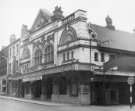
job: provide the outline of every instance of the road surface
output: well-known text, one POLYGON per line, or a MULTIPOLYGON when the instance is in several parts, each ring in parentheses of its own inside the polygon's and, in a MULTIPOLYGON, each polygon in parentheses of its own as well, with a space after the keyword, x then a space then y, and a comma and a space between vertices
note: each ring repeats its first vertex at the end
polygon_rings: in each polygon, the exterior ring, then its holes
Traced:
MULTIPOLYGON (((60 105, 43 105, 30 103, 17 101, 10 99, 4 99, 0 98, 0 111, 130 111, 129 106, 125 105, 127 106, 105 106, 107 107, 103 106, 87 106, 71 105, 66 105, 68 104, 62 105, 64 104, 60 105)), ((132 110, 133 111, 135 111, 135 105, 132 110)))

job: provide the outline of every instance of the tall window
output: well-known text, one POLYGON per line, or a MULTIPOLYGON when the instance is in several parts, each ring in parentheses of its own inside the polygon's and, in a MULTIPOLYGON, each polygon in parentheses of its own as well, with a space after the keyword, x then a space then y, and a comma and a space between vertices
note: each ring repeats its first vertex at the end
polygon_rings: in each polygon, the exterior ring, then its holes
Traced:
POLYGON ((54 54, 53 45, 48 45, 45 49, 45 63, 50 63, 54 61, 54 54))
POLYGON ((98 61, 98 53, 96 51, 94 54, 94 60, 97 61, 98 61))
POLYGON ((25 73, 29 72, 29 64, 31 63, 26 63, 22 65, 22 72, 25 73))
POLYGON ((8 70, 9 68, 9 73, 11 73, 11 63, 9 63, 9 67, 8 70))
POLYGON ((67 60, 71 59, 70 58, 70 54, 68 50, 67 55, 67 60))
POLYGON ((13 56, 15 56, 15 46, 13 46, 13 56))
POLYGON ((104 62, 105 61, 104 54, 105 53, 101 53, 101 62, 104 62))
POLYGON ((41 64, 42 62, 42 54, 41 50, 37 50, 35 53, 35 65, 41 64))
POLYGON ((16 60, 15 63, 15 69, 17 72, 19 67, 18 64, 18 60, 16 60))
POLYGON ((73 51, 69 51, 63 52, 63 62, 70 61, 72 61, 74 58, 74 51, 72 50, 73 51))
POLYGON ((16 47, 16 52, 18 56, 19 50, 19 44, 17 44, 16 47))
POLYGON ((9 58, 11 58, 11 49, 10 47, 9 54, 9 58))
POLYGON ((63 61, 67 60, 66 59, 66 55, 67 54, 63 53, 63 61))
POLYGON ((74 53, 75 52, 71 51, 71 58, 74 59, 74 53))

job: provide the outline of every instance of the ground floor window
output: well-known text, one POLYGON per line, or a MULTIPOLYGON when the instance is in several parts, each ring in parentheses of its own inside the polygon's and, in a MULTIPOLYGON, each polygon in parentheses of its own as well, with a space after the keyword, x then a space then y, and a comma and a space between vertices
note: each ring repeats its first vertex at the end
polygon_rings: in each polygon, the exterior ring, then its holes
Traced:
POLYGON ((2 87, 2 92, 6 92, 6 87, 2 87))
POLYGON ((71 84, 70 89, 70 96, 78 96, 78 84, 71 84))

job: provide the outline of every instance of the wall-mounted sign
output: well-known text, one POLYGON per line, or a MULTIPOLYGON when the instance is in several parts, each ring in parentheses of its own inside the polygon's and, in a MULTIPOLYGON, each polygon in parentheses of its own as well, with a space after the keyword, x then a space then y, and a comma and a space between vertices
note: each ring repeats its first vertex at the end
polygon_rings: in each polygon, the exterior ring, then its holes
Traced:
POLYGON ((23 82, 33 81, 42 80, 42 76, 35 76, 33 77, 28 77, 23 79, 23 82))

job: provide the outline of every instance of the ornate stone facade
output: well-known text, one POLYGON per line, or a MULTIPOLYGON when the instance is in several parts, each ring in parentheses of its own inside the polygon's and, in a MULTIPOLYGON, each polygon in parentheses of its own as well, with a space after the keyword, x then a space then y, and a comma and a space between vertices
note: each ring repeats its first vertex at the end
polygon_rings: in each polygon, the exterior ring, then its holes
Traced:
MULTIPOLYGON (((41 9, 38 14, 31 28, 29 30, 26 25, 22 26, 21 34, 21 38, 13 42, 9 45, 8 68, 8 82, 9 84, 8 89, 8 93, 13 96, 23 97, 28 98, 40 98, 43 100, 49 100, 54 101, 75 103, 86 104, 117 104, 121 102, 121 98, 120 94, 124 94, 118 89, 121 89, 121 85, 125 82, 126 77, 121 78, 121 75, 117 76, 111 72, 113 80, 109 81, 110 77, 108 72, 106 76, 103 67, 104 63, 108 62, 111 54, 119 55, 118 53, 120 50, 112 45, 110 48, 105 45, 106 41, 108 41, 106 35, 111 33, 114 38, 111 38, 115 41, 116 36, 118 32, 114 30, 114 26, 112 25, 112 21, 110 17, 106 18, 107 27, 103 27, 90 24, 87 21, 86 11, 80 9, 74 12, 66 17, 64 17, 61 7, 55 7, 53 14, 49 13, 47 10, 41 9), (122 81, 119 86, 119 81, 122 81), (117 83, 114 82, 116 79, 117 83), (102 40, 102 36, 104 39, 102 40)), ((123 49, 122 51, 123 55, 124 53, 123 49)))

